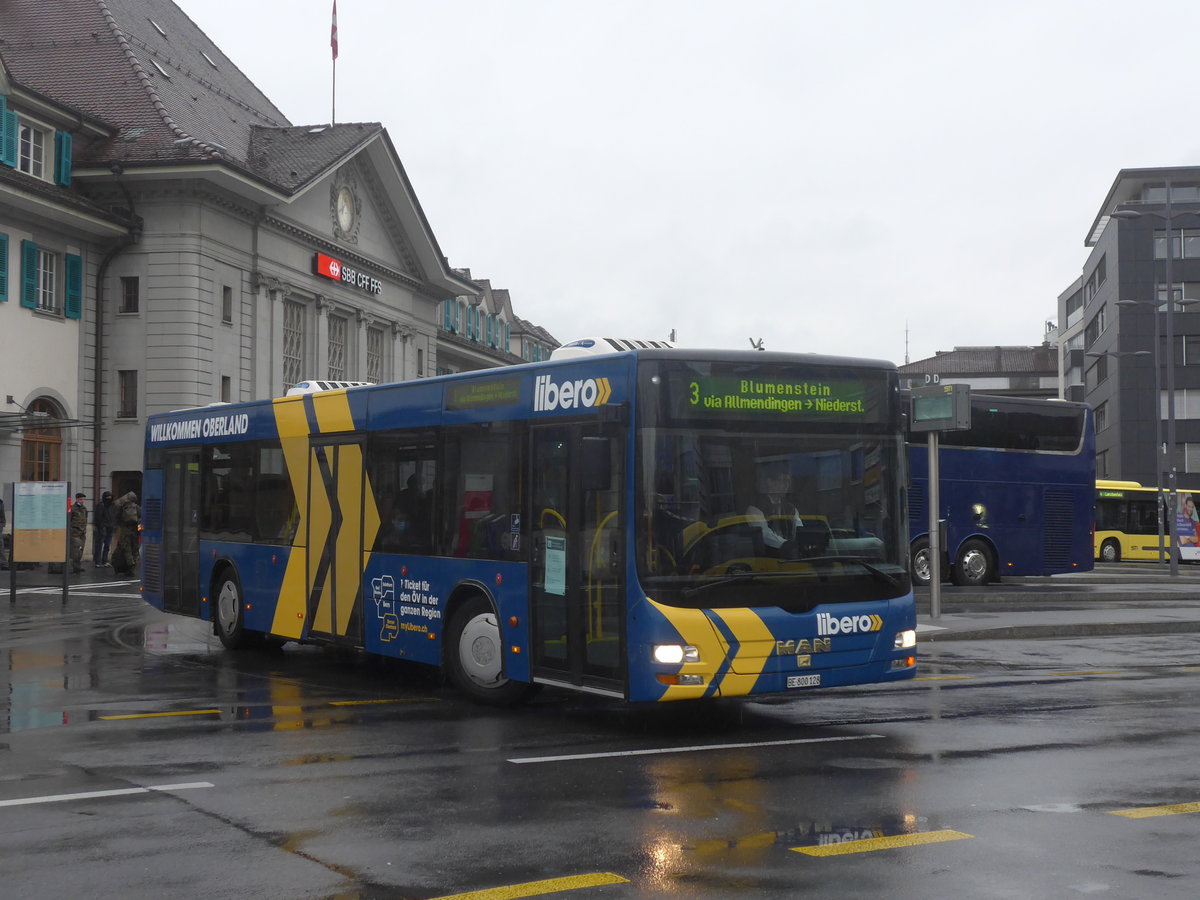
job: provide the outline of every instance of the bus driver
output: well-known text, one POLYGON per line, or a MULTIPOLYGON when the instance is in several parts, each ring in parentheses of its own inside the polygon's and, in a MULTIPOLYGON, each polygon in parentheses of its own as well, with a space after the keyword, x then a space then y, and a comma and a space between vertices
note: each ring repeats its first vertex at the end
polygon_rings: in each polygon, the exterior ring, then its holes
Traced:
POLYGON ((783 461, 774 461, 760 466, 757 476, 757 494, 754 501, 746 510, 746 516, 762 530, 765 547, 778 550, 794 537, 797 529, 804 525, 791 498, 792 478, 787 463, 783 461))

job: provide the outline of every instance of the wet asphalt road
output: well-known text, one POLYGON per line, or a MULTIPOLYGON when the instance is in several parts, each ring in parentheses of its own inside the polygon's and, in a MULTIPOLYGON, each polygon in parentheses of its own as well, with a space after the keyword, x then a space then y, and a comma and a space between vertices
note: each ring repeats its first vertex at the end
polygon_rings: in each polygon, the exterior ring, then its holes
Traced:
POLYGON ((546 691, 525 709, 496 711, 470 706, 426 670, 293 645, 269 654, 229 655, 199 623, 161 615, 142 604, 132 585, 100 583, 74 591, 65 609, 53 594, 0 597, 0 883, 4 898, 433 898, 489 889, 508 891, 475 896, 652 897, 1194 897, 1200 894, 1200 781, 1195 774, 1200 666, 1195 634, 1113 634, 1047 639, 946 641, 922 646, 921 681, 882 689, 847 689, 704 707, 630 708, 599 699, 546 691))

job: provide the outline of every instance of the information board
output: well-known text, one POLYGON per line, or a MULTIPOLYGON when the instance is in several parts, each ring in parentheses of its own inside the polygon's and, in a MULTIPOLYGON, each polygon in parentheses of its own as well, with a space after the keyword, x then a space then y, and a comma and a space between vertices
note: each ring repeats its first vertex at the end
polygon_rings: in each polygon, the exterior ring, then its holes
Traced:
POLYGON ((13 484, 14 496, 12 547, 14 562, 66 562, 69 482, 17 482, 13 484))

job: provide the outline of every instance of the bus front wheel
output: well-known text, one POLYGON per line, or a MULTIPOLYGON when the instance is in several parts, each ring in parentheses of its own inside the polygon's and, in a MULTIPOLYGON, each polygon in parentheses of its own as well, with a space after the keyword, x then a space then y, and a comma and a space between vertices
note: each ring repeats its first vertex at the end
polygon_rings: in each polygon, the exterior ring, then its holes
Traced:
POLYGON ((1100 561, 1108 563, 1114 563, 1119 561, 1121 557, 1119 542, 1113 539, 1108 539, 1103 542, 1100 552, 1100 561))
POLYGON ((522 702, 533 692, 534 686, 509 680, 503 673, 504 647, 496 613, 485 598, 477 595, 460 606, 451 619, 446 646, 446 662, 450 678, 457 688, 474 700, 494 705, 507 706, 522 702))
POLYGON ((253 636, 245 627, 245 612, 239 580, 233 570, 228 570, 221 576, 214 593, 216 599, 215 608, 215 630, 222 644, 229 650, 243 649, 251 645, 253 636))
POLYGON ((955 584, 961 586, 981 586, 995 579, 996 568, 990 548, 981 540, 973 538, 965 541, 960 549, 957 559, 952 569, 952 578, 955 584))

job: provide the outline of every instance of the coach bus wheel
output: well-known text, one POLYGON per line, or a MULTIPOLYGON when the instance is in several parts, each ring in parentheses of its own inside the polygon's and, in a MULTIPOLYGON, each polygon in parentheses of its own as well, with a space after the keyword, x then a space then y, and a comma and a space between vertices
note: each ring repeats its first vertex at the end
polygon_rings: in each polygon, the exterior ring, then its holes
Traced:
POLYGON ((514 705, 526 699, 533 691, 534 686, 509 680, 503 673, 503 644, 497 617, 489 602, 480 595, 465 602, 452 617, 446 639, 446 660, 450 678, 457 688, 475 700, 496 705, 514 705))
POLYGON ((993 580, 995 576, 995 566, 990 550, 982 540, 972 538, 968 540, 962 545, 956 562, 952 569, 952 578, 955 584, 961 586, 980 586, 993 580))
POLYGON ((215 622, 217 635, 227 649, 243 649, 252 645, 255 636, 244 627, 244 606, 239 582, 235 573, 227 570, 218 582, 215 594, 215 622))
POLYGON ((1107 563, 1114 563, 1119 561, 1121 557, 1119 542, 1113 539, 1108 539, 1103 542, 1100 552, 1100 560, 1107 563))
POLYGON ((913 583, 919 586, 928 586, 933 568, 928 539, 922 537, 913 543, 911 553, 911 566, 913 583))

